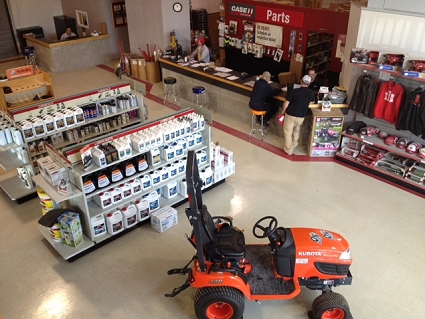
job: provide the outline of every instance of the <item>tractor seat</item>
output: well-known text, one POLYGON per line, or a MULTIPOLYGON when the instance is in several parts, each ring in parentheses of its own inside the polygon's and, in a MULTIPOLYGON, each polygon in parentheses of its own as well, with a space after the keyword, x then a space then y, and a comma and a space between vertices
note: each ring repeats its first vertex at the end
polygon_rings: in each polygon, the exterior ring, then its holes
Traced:
POLYGON ((240 259, 245 257, 245 240, 243 232, 234 228, 231 219, 219 216, 213 218, 208 211, 206 205, 204 205, 202 211, 202 216, 203 240, 205 250, 208 256, 212 261, 216 261, 226 259, 240 259), (213 219, 224 219, 229 223, 225 223, 218 229, 213 219))

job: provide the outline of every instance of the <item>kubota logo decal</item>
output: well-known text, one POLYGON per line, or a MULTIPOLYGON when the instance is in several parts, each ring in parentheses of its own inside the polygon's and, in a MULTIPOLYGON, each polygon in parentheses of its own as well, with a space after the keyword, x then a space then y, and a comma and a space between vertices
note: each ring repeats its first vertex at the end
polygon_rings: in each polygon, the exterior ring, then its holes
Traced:
POLYGON ((321 252, 299 252, 298 255, 301 256, 321 256, 321 252))
POLYGON ((210 280, 209 283, 212 284, 219 284, 223 283, 223 280, 210 280))

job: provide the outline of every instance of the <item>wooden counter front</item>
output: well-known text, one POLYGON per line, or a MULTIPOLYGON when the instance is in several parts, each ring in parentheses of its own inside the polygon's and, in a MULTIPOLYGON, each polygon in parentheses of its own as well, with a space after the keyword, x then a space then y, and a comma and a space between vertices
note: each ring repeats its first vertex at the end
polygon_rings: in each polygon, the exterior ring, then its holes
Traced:
POLYGON ((34 38, 30 36, 24 35, 24 37, 27 41, 28 46, 34 46, 40 68, 48 72, 65 72, 93 66, 100 64, 106 63, 110 61, 109 44, 109 34, 104 35, 84 37, 75 39, 58 41, 59 40, 50 40, 46 38, 34 38))

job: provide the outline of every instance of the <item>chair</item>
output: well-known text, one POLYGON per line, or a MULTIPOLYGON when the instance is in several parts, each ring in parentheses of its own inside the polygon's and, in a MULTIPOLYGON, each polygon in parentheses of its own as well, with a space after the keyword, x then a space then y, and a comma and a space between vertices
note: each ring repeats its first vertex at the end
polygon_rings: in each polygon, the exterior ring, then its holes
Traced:
POLYGON ((239 260, 245 257, 245 240, 243 232, 235 229, 232 225, 232 220, 227 217, 218 216, 212 217, 208 211, 206 205, 203 205, 201 213, 202 217, 201 220, 202 230, 201 235, 207 257, 209 260, 214 262, 219 261, 239 260), (215 218, 217 220, 224 220, 228 223, 223 223, 220 228, 217 227, 218 223, 214 222, 215 218))
POLYGON ((283 86, 285 87, 289 84, 294 84, 296 83, 295 74, 291 71, 287 72, 282 72, 278 74, 279 83, 283 86))
POLYGON ((177 94, 175 86, 176 86, 176 78, 172 77, 165 77, 163 81, 164 81, 164 104, 165 106, 165 101, 170 97, 174 99, 174 102, 177 102, 177 94))
POLYGON ((252 110, 251 108, 252 113, 251 132, 250 130, 249 137, 250 139, 252 135, 255 131, 260 131, 261 133, 262 138, 261 138, 263 141, 264 133, 264 116, 266 113, 266 111, 260 111, 252 110), (257 116, 260 116, 261 119, 259 124, 257 122, 257 116), (257 125, 261 125, 260 126, 260 128, 257 128, 257 125))

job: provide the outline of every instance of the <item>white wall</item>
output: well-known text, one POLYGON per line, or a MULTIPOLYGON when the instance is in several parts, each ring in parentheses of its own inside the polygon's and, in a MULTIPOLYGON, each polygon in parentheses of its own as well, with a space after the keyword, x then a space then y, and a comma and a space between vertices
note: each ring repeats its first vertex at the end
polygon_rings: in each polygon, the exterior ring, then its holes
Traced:
POLYGON ((379 51, 397 52, 406 54, 412 57, 425 59, 425 18, 403 14, 376 11, 368 8, 363 8, 360 21, 356 47, 379 51))
POLYGON ((63 15, 61 0, 6 0, 9 6, 13 29, 15 30, 21 28, 33 26, 42 26, 45 37, 53 39, 56 39, 56 34, 53 17, 54 16, 63 15))

